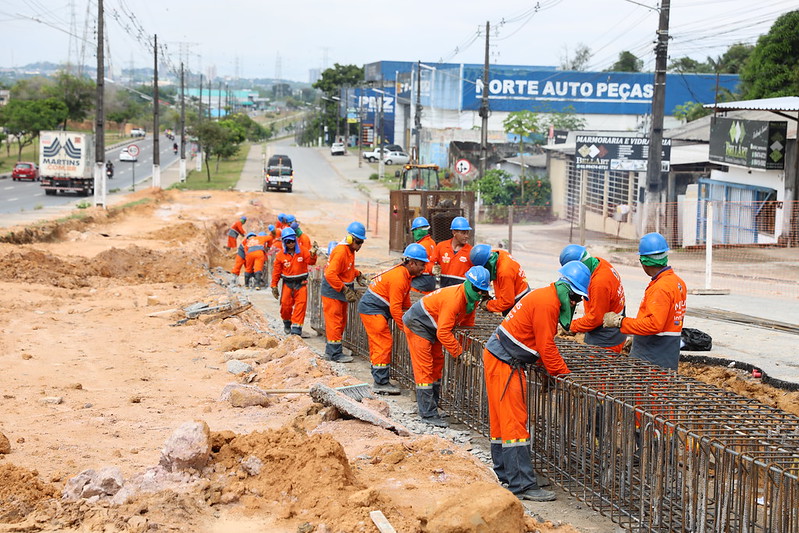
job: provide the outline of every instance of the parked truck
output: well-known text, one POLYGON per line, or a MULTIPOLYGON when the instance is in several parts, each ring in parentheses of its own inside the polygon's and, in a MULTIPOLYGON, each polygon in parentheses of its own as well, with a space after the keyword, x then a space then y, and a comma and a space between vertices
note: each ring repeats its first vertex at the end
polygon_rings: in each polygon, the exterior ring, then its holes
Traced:
POLYGON ((94 165, 94 136, 90 133, 62 131, 41 131, 40 136, 40 145, 39 164, 41 185, 44 189, 46 195, 55 195, 59 192, 75 192, 86 197, 94 193, 93 169, 94 165))

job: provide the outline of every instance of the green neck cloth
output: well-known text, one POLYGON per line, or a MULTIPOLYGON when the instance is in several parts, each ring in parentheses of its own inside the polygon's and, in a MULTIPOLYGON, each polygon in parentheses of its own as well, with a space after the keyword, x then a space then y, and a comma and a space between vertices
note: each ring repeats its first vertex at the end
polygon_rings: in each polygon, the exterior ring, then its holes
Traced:
POLYGON ((468 314, 474 312, 475 306, 482 300, 482 295, 475 289, 470 281, 467 279, 464 283, 465 293, 467 305, 466 309, 468 314))
POLYGON ((491 281, 496 280, 497 274, 496 276, 497 270, 497 265, 499 254, 498 252, 492 252, 490 256, 485 265, 485 268, 489 271, 491 276, 491 281))
POLYGON ((582 259, 582 263, 586 265, 589 269, 592 274, 598 266, 599 264, 599 260, 593 257, 589 257, 583 260, 582 259))
POLYGON ((659 254, 654 256, 648 256, 646 255, 640 256, 640 261, 642 265, 647 266, 652 266, 663 267, 667 266, 668 262, 668 256, 665 254, 659 254))
POLYGON ((297 237, 301 236, 303 233, 303 231, 298 227, 295 231, 297 237))
POLYGON ((414 240, 418 242, 420 240, 424 237, 429 234, 429 227, 423 227, 421 228, 414 229, 413 228, 412 233, 414 240))
POLYGON ((568 284, 564 281, 558 281, 554 283, 561 306, 560 309, 559 322, 564 329, 568 330, 573 317, 574 309, 569 298, 570 289, 568 284))

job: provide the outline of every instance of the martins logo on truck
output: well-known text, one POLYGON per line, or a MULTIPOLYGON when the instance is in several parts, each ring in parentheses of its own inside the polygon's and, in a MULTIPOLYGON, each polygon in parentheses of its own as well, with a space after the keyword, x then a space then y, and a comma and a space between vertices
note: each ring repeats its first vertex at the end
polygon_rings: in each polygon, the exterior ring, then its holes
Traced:
POLYGON ((78 135, 73 137, 69 136, 42 134, 42 142, 40 166, 43 172, 68 172, 73 173, 77 171, 81 171, 84 162, 82 157, 83 151, 83 135, 78 135), (66 137, 66 142, 62 145, 62 139, 66 137))

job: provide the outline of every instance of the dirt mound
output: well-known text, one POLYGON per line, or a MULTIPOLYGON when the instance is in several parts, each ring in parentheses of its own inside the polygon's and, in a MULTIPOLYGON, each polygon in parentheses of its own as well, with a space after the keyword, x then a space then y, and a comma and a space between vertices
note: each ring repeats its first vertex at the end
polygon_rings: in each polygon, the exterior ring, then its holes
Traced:
POLYGON ((141 236, 142 239, 159 240, 174 242, 185 242, 196 236, 198 230, 196 224, 189 222, 185 222, 180 224, 166 227, 153 231, 141 236))
POLYGON ((94 269, 81 258, 61 258, 38 250, 12 249, 0 257, 0 278, 28 284, 32 283, 48 285, 71 289, 91 286, 89 277, 95 274, 94 269))
POLYGON ((123 249, 115 248, 102 252, 93 258, 91 262, 94 266, 96 275, 109 278, 116 278, 135 283, 162 283, 166 282, 185 283, 197 282, 202 276, 202 258, 194 256, 183 250, 177 250, 166 253, 139 247, 134 245, 123 249))
POLYGON ((1 464, 0 469, 0 523, 13 523, 21 521, 43 503, 58 495, 58 491, 55 487, 40 480, 37 472, 10 464, 1 464))

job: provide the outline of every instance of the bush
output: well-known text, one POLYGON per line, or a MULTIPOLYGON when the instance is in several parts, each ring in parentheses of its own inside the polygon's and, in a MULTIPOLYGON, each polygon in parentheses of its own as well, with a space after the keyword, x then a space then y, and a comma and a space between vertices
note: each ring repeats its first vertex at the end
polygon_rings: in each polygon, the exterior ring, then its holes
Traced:
POLYGON ((377 173, 371 173, 369 177, 370 180, 379 180, 379 174, 377 173))
POLYGON ((492 169, 487 171, 483 178, 471 183, 469 188, 480 192, 484 205, 495 205, 540 206, 549 208, 551 204, 551 183, 544 177, 532 177, 524 176, 523 189, 521 180, 514 179, 512 175, 503 170, 492 169))

